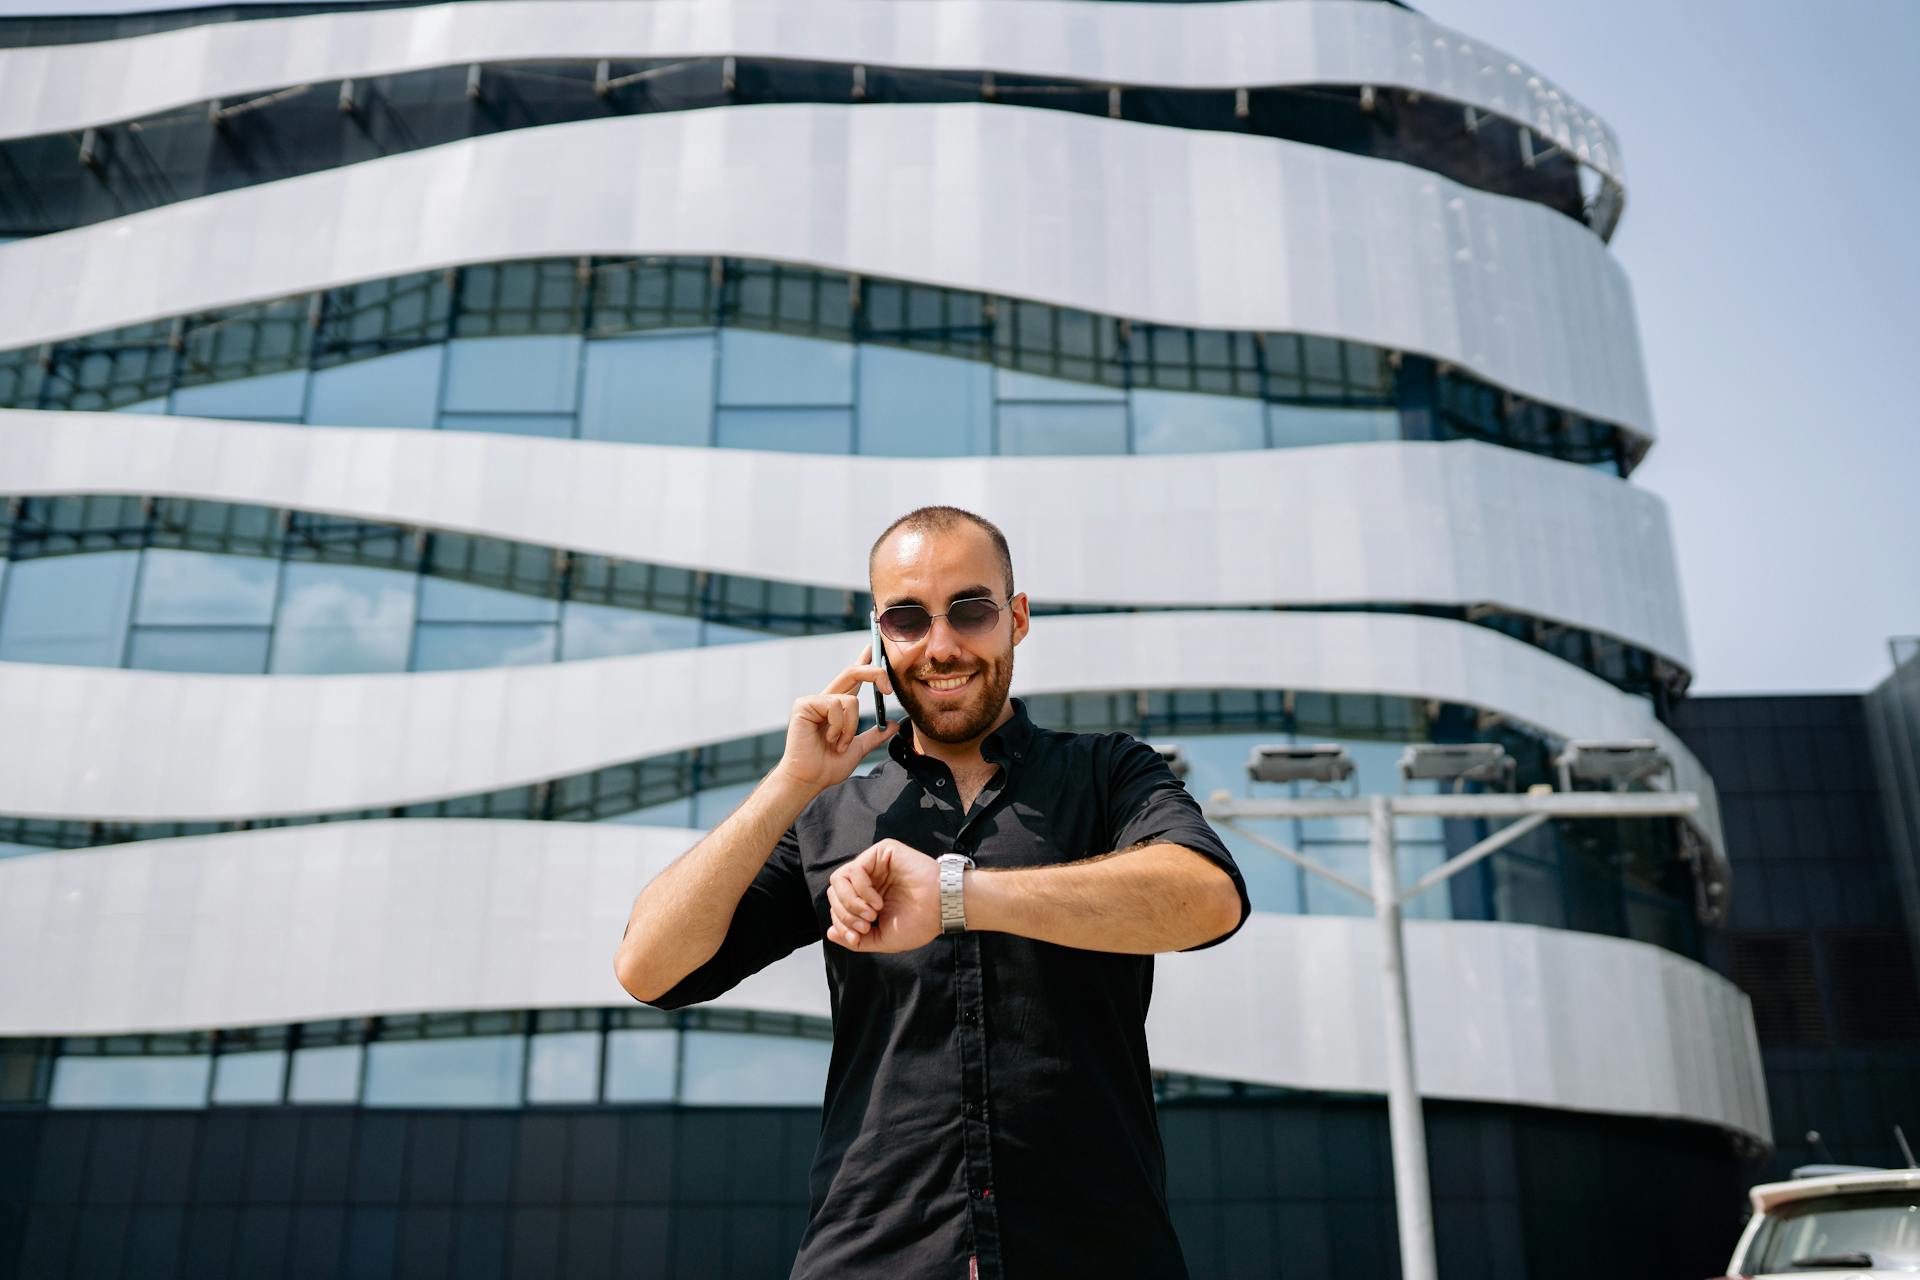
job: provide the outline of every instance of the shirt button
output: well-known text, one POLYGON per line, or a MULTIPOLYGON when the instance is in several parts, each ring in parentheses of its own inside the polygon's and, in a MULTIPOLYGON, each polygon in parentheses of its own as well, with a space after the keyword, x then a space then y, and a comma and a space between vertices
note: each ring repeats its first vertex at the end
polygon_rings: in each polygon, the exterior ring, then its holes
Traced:
POLYGON ((974 1117, 978 1115, 980 1109, 978 1103, 970 1100, 964 1103, 964 1111, 967 1116, 974 1117))
POLYGON ((935 786, 944 787, 945 783, 945 779, 941 778, 936 780, 935 786))

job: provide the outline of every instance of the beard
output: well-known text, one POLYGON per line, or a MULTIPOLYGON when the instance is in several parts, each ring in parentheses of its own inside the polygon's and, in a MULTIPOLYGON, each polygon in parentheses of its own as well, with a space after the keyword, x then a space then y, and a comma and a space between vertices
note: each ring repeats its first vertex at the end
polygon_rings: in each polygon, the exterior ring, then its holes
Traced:
POLYGON ((895 681, 896 696, 908 714, 916 731, 935 741, 951 745, 963 744, 982 737, 1000 714, 1008 698, 1013 670, 1013 654, 1011 645, 1002 657, 977 666, 957 666, 950 669, 922 668, 912 678, 895 681), (964 698, 952 700, 923 697, 914 679, 936 679, 978 673, 964 698))

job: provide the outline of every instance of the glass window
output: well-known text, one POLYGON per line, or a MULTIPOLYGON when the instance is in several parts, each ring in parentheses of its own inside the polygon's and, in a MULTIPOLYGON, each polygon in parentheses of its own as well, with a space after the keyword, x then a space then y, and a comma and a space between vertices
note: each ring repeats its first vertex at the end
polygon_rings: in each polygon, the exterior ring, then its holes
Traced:
POLYGON ((421 579, 417 616, 423 621, 502 622, 552 622, 558 618, 559 606, 556 600, 526 593, 478 585, 428 574, 421 579))
POLYGON ((368 1047, 364 1103, 369 1106, 510 1106, 519 1103, 525 1038, 517 1035, 506 1035, 377 1042, 368 1047))
POLYGON ((565 661, 697 647, 700 641, 700 620, 695 618, 570 601, 564 607, 561 625, 561 653, 565 661))
POLYGON ((758 783, 751 780, 738 783, 703 789, 694 796, 693 826, 709 828, 718 825, 739 806, 758 783))
POLYGON ((161 396, 116 407, 112 412, 135 414, 163 415, 168 413, 167 397, 161 396))
POLYGON ((1553 866, 1528 857, 1502 851, 1491 855, 1493 914, 1496 920, 1560 928, 1565 927, 1565 912, 1558 869, 1553 866))
POLYGON ((674 1097, 676 1033, 669 1029, 613 1030, 607 1034, 605 1097, 608 1102, 669 1101, 674 1097))
POLYGON ((133 620, 148 624, 267 624, 271 621, 280 562, 263 558, 178 549, 155 548, 147 550, 140 572, 139 596, 133 620))
POLYGON ((307 373, 303 368, 282 372, 176 389, 172 394, 171 413, 182 416, 292 422, 302 419, 305 402, 307 373))
POLYGON ((0 660, 57 663, 88 666, 120 666, 139 552, 118 551, 13 562, 6 577, 4 599, 0 601, 0 660))
POLYGON ((583 438, 705 447, 711 442, 716 342, 712 332, 654 335, 639 339, 594 341, 586 345, 580 434, 583 438))
POLYGON ((927 457, 987 454, 991 448, 993 399, 991 366, 978 362, 870 344, 860 348, 859 452, 866 455, 927 457))
POLYGON ((445 347, 438 344, 357 361, 313 373, 306 421, 319 425, 413 428, 433 428, 437 411, 445 347))
POLYGON ((1353 408, 1281 404, 1267 405, 1270 439, 1274 448, 1374 441, 1388 441, 1400 439, 1398 411, 1390 408, 1353 408))
POLYGON ((266 670, 270 632, 264 627, 135 627, 130 638, 127 666, 137 669, 196 673, 263 674, 266 670))
POLYGON ((1136 452, 1145 453, 1188 453, 1261 449, 1265 444, 1261 402, 1251 399, 1198 393, 1137 389, 1131 393, 1136 452))
POLYGON ((1049 377, 1003 368, 996 368, 996 394, 1002 401, 1124 401, 1126 394, 1125 390, 1099 383, 1090 383, 1049 377))
POLYGON ((570 438, 574 433, 575 420, 571 415, 514 413, 510 414, 447 413, 440 416, 439 427, 444 430, 557 438, 570 438))
POLYGON ((414 671, 459 670, 539 664, 555 660, 556 626, 550 624, 473 623, 423 623, 418 627, 413 656, 414 671))
POLYGON ((446 386, 442 409, 449 413, 501 413, 570 414, 574 411, 582 339, 575 335, 529 335, 525 336, 456 339, 448 344, 446 386))
POLYGON ((717 412, 715 443, 721 447, 807 453, 846 454, 852 450, 852 414, 847 409, 722 409, 717 412))
POLYGON ((289 1101, 296 1103, 350 1103, 357 1100, 362 1049, 358 1043, 295 1050, 289 1089, 289 1101))
POLYGON ((49 1105, 55 1107, 181 1108, 202 1106, 206 1099, 211 1060, 209 1055, 110 1056, 62 1055, 55 1059, 49 1105))
POLYGON ((531 1040, 531 1053, 527 1074, 527 1101, 531 1103, 562 1103, 593 1102, 597 1099, 599 1069, 600 1037, 594 1030, 537 1034, 531 1040))
MULTIPOLYGON (((685 828, 694 827, 692 797, 682 797, 674 800, 609 816, 603 820, 612 824, 685 828)), ((28 850, 35 853, 41 850, 28 850)))
POLYGON ((405 671, 413 628, 415 574, 366 566, 291 563, 286 566, 282 598, 274 637, 271 670, 277 673, 336 673, 405 671))
POLYGON ((845 406, 852 403, 854 347, 849 343, 727 327, 720 334, 720 404, 735 406, 845 406))
POLYGON ((286 1050, 258 1050, 221 1054, 215 1058, 212 1099, 216 1104, 269 1104, 279 1102, 286 1061, 286 1050))
POLYGON ((1107 455, 1127 453, 1127 413, 1124 404, 1024 404, 1002 403, 999 408, 999 452, 1009 455, 1107 455))
POLYGON ((689 1104, 728 1104, 819 1105, 824 1095, 831 1045, 828 1041, 738 1032, 686 1031, 683 1101, 689 1104))
MULTIPOLYGON (((1400 889, 1403 894, 1419 879, 1435 870, 1447 860, 1446 846, 1437 843, 1396 840, 1396 863, 1400 889)), ((1450 919, 1453 915, 1450 882, 1442 881, 1407 902, 1403 908, 1404 917, 1411 919, 1450 919)))
MULTIPOLYGON (((1371 850, 1368 844, 1323 842, 1303 840, 1297 847, 1303 855, 1361 887, 1369 887, 1371 880, 1371 850)), ((1375 913, 1371 902, 1319 876, 1308 873, 1304 875, 1305 898, 1304 910, 1309 914, 1339 916, 1370 916, 1375 913)))

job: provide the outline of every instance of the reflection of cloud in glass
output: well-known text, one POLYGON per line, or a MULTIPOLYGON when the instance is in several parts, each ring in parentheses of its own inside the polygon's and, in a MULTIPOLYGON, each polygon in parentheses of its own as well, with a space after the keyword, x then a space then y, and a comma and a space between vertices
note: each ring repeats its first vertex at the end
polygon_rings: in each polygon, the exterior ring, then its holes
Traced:
POLYGON ((412 574, 366 567, 294 564, 287 567, 271 670, 296 673, 340 673, 397 671, 405 669, 412 628, 414 581, 412 574))
POLYGON ((595 1100, 600 1038, 595 1031, 537 1034, 531 1040, 531 1057, 528 1064, 527 1097, 530 1102, 589 1102, 595 1100))
POLYGON ((413 656, 415 671, 462 670, 547 663, 554 659, 554 625, 548 624, 452 623, 421 623, 413 656))
POLYGON ((1136 448, 1141 453, 1228 451, 1258 449, 1265 445, 1261 401, 1243 397, 1140 389, 1133 392, 1136 448))
POLYGON ((675 1067, 676 1032, 660 1030, 616 1030, 607 1033, 605 1095, 607 1101, 663 1101, 672 1099, 675 1067))
POLYGON ((260 624, 270 622, 278 568, 278 561, 197 551, 160 548, 149 550, 141 570, 140 596, 136 617, 143 623, 191 624, 195 623, 260 624))
POLYGON ((425 1106, 467 1106, 512 1105, 519 1100, 523 1039, 518 1036, 481 1036, 431 1040, 376 1043, 369 1048, 363 1101, 366 1105, 425 1106))
POLYGON ((684 1050, 683 1101, 692 1104, 758 1103, 792 1105, 816 1105, 823 1099, 831 1049, 829 1042, 736 1032, 686 1031, 684 1050))
POLYGON ((593 604, 571 602, 566 605, 562 626, 562 655, 565 661, 689 648, 699 645, 699 621, 693 618, 593 604))

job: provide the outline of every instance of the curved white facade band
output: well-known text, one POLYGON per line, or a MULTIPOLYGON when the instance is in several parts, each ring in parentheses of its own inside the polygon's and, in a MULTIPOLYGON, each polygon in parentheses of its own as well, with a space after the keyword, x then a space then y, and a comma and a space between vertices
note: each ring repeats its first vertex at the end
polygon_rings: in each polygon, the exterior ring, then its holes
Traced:
POLYGON ((231 99, 292 86, 466 64, 526 61, 751 56, 935 70, 989 71, 1145 87, 1218 88, 1340 84, 1399 88, 1458 102, 1525 125, 1617 184, 1623 177, 1617 142, 1606 123, 1532 68, 1509 55, 1404 8, 1371 0, 1260 0, 1179 8, 1056 0, 893 0, 882 6, 855 0, 814 0, 802 10, 780 0, 509 0, 209 25, 107 42, 0 50, 0 139, 84 129, 216 99, 231 99))
POLYGON ((547 126, 463 141, 170 205, 108 222, 0 246, 0 350, 113 329, 123 325, 458 264, 521 258, 655 253, 763 258, 1017 297, 1179 327, 1308 332, 1425 354, 1470 370, 1505 388, 1652 437, 1652 420, 1628 282, 1605 246, 1582 226, 1540 205, 1474 191, 1412 167, 1284 141, 989 105, 747 106, 547 126))
MULTIPOLYGON (((697 746, 781 730, 796 694, 818 689, 860 654, 865 635, 838 634, 523 667, 387 675, 218 676, 0 662, 0 707, 8 708, 9 732, 0 736, 0 814, 129 821, 218 820, 358 810, 496 790, 697 746)), ((1656 738, 1675 761, 1678 787, 1703 792, 1698 825, 1716 851, 1722 843, 1711 781, 1685 746, 1636 698, 1537 648, 1468 622, 1385 614, 1173 612, 1039 618, 1017 655, 1015 694, 1158 688, 1275 688, 1398 695, 1480 706, 1567 738, 1656 738)))
MULTIPOLYGON (((424 1010, 590 1006, 628 1003, 612 976, 611 959, 635 892, 698 836, 693 831, 551 823, 412 820, 317 825, 0 860, 0 1035, 76 1034, 217 1027, 424 1010)), ((1644 943, 1496 922, 1413 922, 1405 928, 1420 1081, 1427 1096, 1685 1119, 1770 1138, 1764 1088, 1748 1002, 1732 984, 1699 965, 1644 943)), ((1231 946, 1159 958, 1148 1034, 1156 1068, 1313 1090, 1385 1092, 1376 930, 1372 920, 1255 914, 1231 946)), ((748 980, 716 1005, 827 1016, 827 994, 820 953, 810 946, 748 980)))
POLYGON ((1408 603, 1500 607, 1621 638, 1685 668, 1689 652, 1665 505, 1648 491, 1573 465, 1478 442, 1393 442, 1227 453, 1134 457, 893 459, 782 454, 447 432, 270 426, 112 413, 0 411, 0 495, 127 493, 254 503, 474 533, 643 561, 861 591, 872 534, 917 505, 947 503, 982 512, 1001 525, 1014 545, 1019 584, 1040 601, 1124 605, 1408 603), (830 494, 835 520, 809 519, 822 494, 830 494), (715 493, 739 518, 711 519, 715 493))

